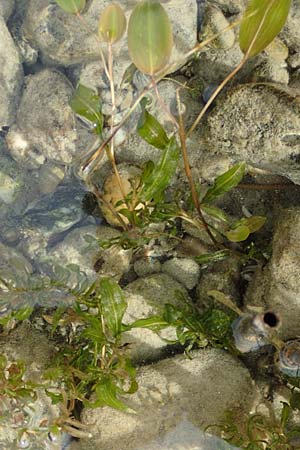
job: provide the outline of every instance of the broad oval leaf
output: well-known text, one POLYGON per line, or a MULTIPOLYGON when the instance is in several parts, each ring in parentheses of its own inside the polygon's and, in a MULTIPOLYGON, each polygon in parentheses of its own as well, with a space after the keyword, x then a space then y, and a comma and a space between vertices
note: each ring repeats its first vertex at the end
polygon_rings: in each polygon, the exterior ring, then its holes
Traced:
POLYGON ((101 301, 102 313, 106 324, 109 329, 114 337, 120 334, 122 330, 122 319, 127 307, 127 303, 123 291, 115 281, 109 278, 103 278, 100 282, 101 301))
POLYGON ((266 48, 273 40, 281 30, 285 23, 287 18, 291 3, 291 0, 251 0, 246 10, 240 27, 239 40, 240 47, 244 54, 247 54, 248 57, 252 57, 256 55, 266 48))
POLYGON ((244 225, 248 227, 251 234, 259 230, 265 223, 267 219, 266 217, 262 216, 252 216, 248 218, 244 218, 240 220, 239 219, 238 225, 244 225))
POLYGON ((104 41, 114 43, 121 39, 125 32, 126 28, 126 20, 125 15, 122 8, 116 3, 112 3, 105 8, 100 17, 98 31, 100 38, 102 37, 104 41))
POLYGON ((135 7, 131 15, 128 26, 128 47, 130 56, 133 62, 141 72, 152 75, 164 68, 170 59, 173 43, 173 38, 171 24, 167 14, 165 10, 157 0, 144 0, 135 7))
POLYGON ((214 200, 221 195, 230 190, 234 187, 238 185, 244 175, 245 169, 245 162, 239 163, 234 166, 229 170, 217 178, 213 186, 209 188, 203 199, 201 203, 208 203, 214 200))
POLYGON ((138 122, 137 129, 138 133, 146 142, 155 147, 160 149, 164 149, 169 143, 169 139, 164 129, 154 116, 149 113, 142 104, 142 112, 138 122))
POLYGON ((56 2, 65 12, 73 14, 77 14, 83 10, 86 4, 86 0, 56 0, 56 2))
POLYGON ((85 86, 79 83, 74 93, 69 102, 70 106, 75 113, 84 118, 95 126, 95 132, 98 134, 102 134, 103 124, 102 106, 100 98, 94 90, 85 86))
POLYGON ((248 227, 244 225, 241 225, 236 228, 225 233, 225 234, 229 241, 234 242, 239 242, 243 241, 247 239, 250 233, 250 231, 248 227))

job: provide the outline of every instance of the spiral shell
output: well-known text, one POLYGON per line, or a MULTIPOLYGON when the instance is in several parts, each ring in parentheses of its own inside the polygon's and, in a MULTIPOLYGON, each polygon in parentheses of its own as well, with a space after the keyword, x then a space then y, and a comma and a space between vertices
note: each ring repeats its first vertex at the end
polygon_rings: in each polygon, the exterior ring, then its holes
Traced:
POLYGON ((300 377, 300 339, 291 340, 286 342, 282 347, 279 352, 279 356, 278 365, 279 369, 282 373, 291 377, 300 377))
POLYGON ((279 320, 276 314, 272 312, 265 312, 267 313, 253 315, 247 314, 241 316, 232 323, 232 328, 235 345, 240 352, 244 353, 258 350, 259 348, 268 344, 271 333, 279 324, 279 320))

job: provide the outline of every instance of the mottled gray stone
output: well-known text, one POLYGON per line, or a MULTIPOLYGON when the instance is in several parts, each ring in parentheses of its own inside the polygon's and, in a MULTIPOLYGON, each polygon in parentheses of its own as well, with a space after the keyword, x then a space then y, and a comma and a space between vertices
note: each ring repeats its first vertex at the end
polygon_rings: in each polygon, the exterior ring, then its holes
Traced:
POLYGON ((19 54, 2 16, 0 14, 0 37, 1 35, 0 44, 0 127, 9 126, 14 122, 17 106, 20 98, 23 76, 23 72, 19 54))
POLYGON ((23 94, 18 111, 16 124, 10 130, 6 138, 7 145, 14 159, 30 168, 36 168, 45 163, 46 160, 57 162, 63 165, 68 165, 85 150, 94 137, 86 130, 82 128, 75 129, 75 117, 68 103, 73 91, 71 84, 63 74, 57 71, 46 69, 26 78, 26 88, 23 94))
POLYGON ((139 450, 155 439, 162 438, 184 420, 190 421, 194 426, 203 430, 206 426, 218 423, 224 418, 226 411, 233 408, 240 418, 251 406, 254 394, 254 388, 248 372, 237 360, 224 351, 215 349, 195 351, 191 360, 183 356, 177 356, 140 369, 138 375, 139 391, 126 399, 126 403, 135 410, 137 414, 128 414, 108 408, 84 409, 82 416, 84 423, 90 424, 93 435, 92 439, 80 441, 81 450, 106 450, 109 446, 109 450, 139 450))
POLYGON ((266 310, 274 311, 279 317, 281 321, 281 326, 279 329, 279 336, 284 339, 295 338, 299 336, 300 311, 300 302, 299 298, 300 284, 300 210, 299 208, 281 209, 278 217, 273 238, 272 251, 272 256, 268 264, 263 268, 258 270, 247 291, 245 303, 250 310, 256 307, 266 310))
POLYGON ((215 108, 210 114, 204 137, 206 148, 199 163, 201 171, 202 165, 205 171, 207 161, 211 163, 219 158, 227 158, 230 166, 239 161, 244 161, 253 166, 267 170, 274 174, 285 176, 296 183, 300 183, 300 168, 298 160, 300 152, 300 106, 297 100, 280 89, 263 85, 259 86, 243 85, 231 90, 220 99, 215 108))
POLYGON ((4 16, 2 17, 7 21, 13 12, 15 7, 15 0, 0 0, 0 16, 4 16))
POLYGON ((181 283, 188 289, 193 289, 197 283, 199 278, 200 273, 200 269, 198 264, 193 259, 187 258, 173 258, 168 260, 163 264, 162 269, 163 272, 171 276, 175 279, 181 283))

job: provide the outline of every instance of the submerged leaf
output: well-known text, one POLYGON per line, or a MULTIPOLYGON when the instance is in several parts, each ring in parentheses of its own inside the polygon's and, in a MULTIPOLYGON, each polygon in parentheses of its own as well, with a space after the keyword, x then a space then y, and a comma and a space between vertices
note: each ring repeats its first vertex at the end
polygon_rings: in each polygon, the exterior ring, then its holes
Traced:
POLYGON ((250 57, 257 55, 269 45, 281 30, 285 23, 287 18, 291 3, 291 0, 251 0, 245 12, 240 28, 239 41, 241 50, 250 57))
POLYGON ((157 196, 161 196, 168 185, 171 178, 174 174, 176 170, 179 157, 179 149, 175 137, 172 137, 169 141, 168 145, 165 148, 162 156, 157 166, 155 166, 152 172, 146 180, 144 185, 139 195, 139 199, 143 202, 146 202, 156 198, 157 196))
POLYGON ((199 264, 204 265, 208 265, 208 264, 227 259, 230 255, 230 254, 229 250, 225 249, 226 250, 220 250, 212 253, 204 254, 195 257, 195 259, 199 264))
POLYGON ((56 2, 65 12, 73 14, 77 14, 82 11, 85 6, 86 2, 86 0, 56 0, 56 2))
POLYGON ((123 402, 117 398, 118 389, 117 387, 110 378, 106 377, 97 384, 95 390, 96 398, 96 402, 88 405, 92 407, 96 407, 106 405, 118 410, 126 412, 135 412, 123 402))
POLYGON ((239 163, 234 166, 229 170, 217 178, 213 186, 209 188, 207 192, 202 200, 202 203, 208 203, 214 200, 218 197, 229 191, 233 188, 239 184, 244 175, 245 169, 245 162, 239 163))
POLYGON ((104 317, 104 320, 109 329, 112 333, 114 337, 121 333, 123 316, 125 312, 127 307, 127 303, 124 295, 122 290, 119 286, 113 279, 107 278, 103 278, 100 282, 101 295, 101 299, 102 313, 104 317))
POLYGON ((250 231, 248 227, 244 225, 240 225, 234 229, 227 232, 225 234, 229 241, 234 242, 239 242, 243 241, 247 239, 250 233, 250 231))
POLYGON ((267 219, 266 217, 262 216, 251 216, 251 217, 240 219, 237 224, 239 225, 243 225, 247 226, 251 234, 259 230, 265 223, 267 219))
POLYGON ((139 319, 128 326, 131 328, 147 328, 153 331, 158 331, 165 328, 165 327, 169 326, 169 323, 164 320, 161 316, 154 316, 147 318, 143 319, 139 319))
POLYGON ((170 21, 166 12, 162 5, 156 0, 144 0, 135 7, 131 15, 128 26, 128 47, 130 56, 133 62, 141 72, 152 75, 165 67, 169 60, 171 54, 173 43, 173 39, 171 25, 170 21))
POLYGON ((70 106, 75 113, 83 117, 95 125, 95 130, 97 134, 101 134, 103 127, 102 105, 100 99, 93 89, 87 87, 79 83, 72 97, 69 102, 70 106))
POLYGON ((146 142, 155 147, 160 149, 164 149, 169 143, 169 139, 164 129, 161 124, 157 121, 155 117, 148 112, 145 108, 143 104, 141 104, 142 108, 142 112, 138 122, 137 129, 138 133, 146 142))
POLYGON ((125 32, 126 28, 126 20, 125 15, 122 8, 116 3, 112 3, 105 8, 100 17, 98 31, 100 36, 107 42, 114 43, 121 39, 125 32))

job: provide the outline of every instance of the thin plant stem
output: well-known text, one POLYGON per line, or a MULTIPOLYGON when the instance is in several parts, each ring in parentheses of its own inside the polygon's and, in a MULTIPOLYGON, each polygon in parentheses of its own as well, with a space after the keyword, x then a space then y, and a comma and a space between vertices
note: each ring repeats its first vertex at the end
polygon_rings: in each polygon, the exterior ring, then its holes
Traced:
MULTIPOLYGON (((114 127, 114 118, 116 106, 115 99, 115 89, 114 85, 113 66, 113 55, 112 46, 111 42, 108 42, 108 65, 111 99, 112 106, 111 113, 111 126, 110 131, 112 134, 114 127)), ((111 139, 109 147, 107 150, 107 155, 111 162, 117 181, 122 197, 125 203, 126 195, 123 184, 121 180, 120 175, 116 163, 114 153, 114 139, 111 139)))
POLYGON ((209 227, 205 219, 201 210, 201 207, 197 191, 192 177, 191 170, 189 162, 187 149, 186 142, 186 137, 181 108, 181 104, 179 90, 178 88, 176 91, 177 106, 179 117, 179 134, 181 145, 182 154, 184 163, 185 171, 189 184, 193 202, 195 206, 199 216, 203 224, 205 229, 213 243, 216 245, 218 244, 209 227))

